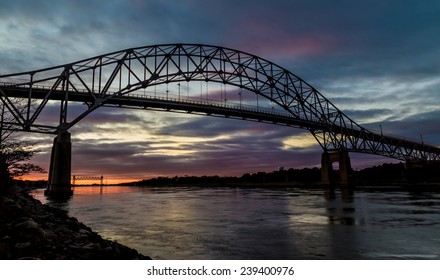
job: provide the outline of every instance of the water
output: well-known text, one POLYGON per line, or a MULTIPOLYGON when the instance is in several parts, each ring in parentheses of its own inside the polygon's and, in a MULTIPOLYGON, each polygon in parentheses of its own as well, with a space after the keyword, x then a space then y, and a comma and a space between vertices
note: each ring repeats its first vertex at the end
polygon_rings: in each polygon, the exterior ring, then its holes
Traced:
POLYGON ((119 242, 155 259, 382 259, 440 259, 440 193, 413 193, 402 191, 357 191, 353 193, 332 192, 316 189, 189 188, 119 187, 76 187, 74 196, 68 203, 58 204, 46 200, 41 189, 31 193, 43 202, 68 210, 69 214, 92 228, 105 238, 119 242))

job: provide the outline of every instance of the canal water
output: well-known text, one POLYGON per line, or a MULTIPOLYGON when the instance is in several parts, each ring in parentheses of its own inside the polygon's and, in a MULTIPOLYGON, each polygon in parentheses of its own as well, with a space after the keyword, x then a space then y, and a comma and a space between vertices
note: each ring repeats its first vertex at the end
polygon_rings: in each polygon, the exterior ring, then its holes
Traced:
POLYGON ((105 238, 119 242, 155 259, 295 259, 440 259, 440 194, 432 192, 417 193, 398 190, 378 191, 365 190, 348 193, 337 190, 333 192, 317 189, 288 189, 236 188, 135 187, 108 186, 104 187, 76 187, 72 199, 64 204, 47 201, 42 190, 32 190, 32 195, 44 203, 64 209, 105 238))

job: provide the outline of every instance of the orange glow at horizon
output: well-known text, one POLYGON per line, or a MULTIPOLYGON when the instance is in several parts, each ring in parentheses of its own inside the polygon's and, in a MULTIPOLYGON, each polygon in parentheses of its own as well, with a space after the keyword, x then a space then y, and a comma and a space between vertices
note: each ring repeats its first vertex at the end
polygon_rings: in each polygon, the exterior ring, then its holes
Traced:
POLYGON ((94 194, 109 194, 120 193, 124 192, 131 191, 129 188, 122 186, 118 187, 118 186, 107 187, 105 186, 101 187, 91 186, 77 186, 79 187, 74 187, 73 190, 74 194, 85 194, 89 195, 94 194))
MULTIPOLYGON (((111 185, 123 183, 127 183, 140 181, 146 178, 129 178, 125 177, 121 178, 106 178, 104 175, 103 181, 104 185, 111 185)), ((47 181, 48 179, 48 174, 30 174, 28 175, 21 176, 19 177, 14 178, 18 180, 31 181, 47 181)), ((98 180, 84 180, 80 181, 77 181, 76 184, 79 185, 85 185, 98 184, 101 182, 98 180)))

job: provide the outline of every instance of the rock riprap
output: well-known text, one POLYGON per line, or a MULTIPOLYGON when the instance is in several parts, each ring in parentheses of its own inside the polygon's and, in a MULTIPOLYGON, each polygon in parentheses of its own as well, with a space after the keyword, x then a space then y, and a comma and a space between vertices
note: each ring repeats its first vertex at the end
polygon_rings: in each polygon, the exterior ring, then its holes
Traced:
POLYGON ((68 216, 66 211, 41 204, 41 202, 34 199, 26 193, 17 191, 9 191, 8 194, 0 194, 0 259, 70 259, 81 260, 104 259, 102 260, 113 259, 119 260, 128 259, 150 259, 140 254, 135 250, 115 242, 103 239, 100 235, 94 232, 88 227, 80 222, 75 218, 68 216))

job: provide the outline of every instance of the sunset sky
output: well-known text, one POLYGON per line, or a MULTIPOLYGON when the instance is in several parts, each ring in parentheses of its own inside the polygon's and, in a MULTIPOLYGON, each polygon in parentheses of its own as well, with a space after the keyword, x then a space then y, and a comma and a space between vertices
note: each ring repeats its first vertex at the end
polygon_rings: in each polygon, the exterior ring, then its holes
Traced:
MULTIPOLYGON (((270 0, 221 1, 201 0, 168 1, 164 0, 77 1, 0 0, 0 74, 22 72, 67 63, 126 48, 169 43, 193 43, 223 46, 254 54, 280 65, 307 81, 350 117, 365 127, 390 133, 434 144, 440 144, 440 0, 417 1, 379 0, 362 1, 344 0, 270 0)), ((322 150, 307 131, 288 127, 210 117, 147 111, 100 108, 71 129, 73 149, 72 174, 105 177, 109 182, 136 180, 158 176, 191 175, 240 175, 247 172, 272 171, 280 167, 295 168, 319 166, 322 150)), ((23 134, 27 138, 36 142, 41 151, 32 161, 48 169, 53 135, 23 134)), ((351 154, 353 168, 361 168, 394 160, 377 156, 351 154)), ((48 174, 38 175, 25 178, 46 178, 48 174)))

